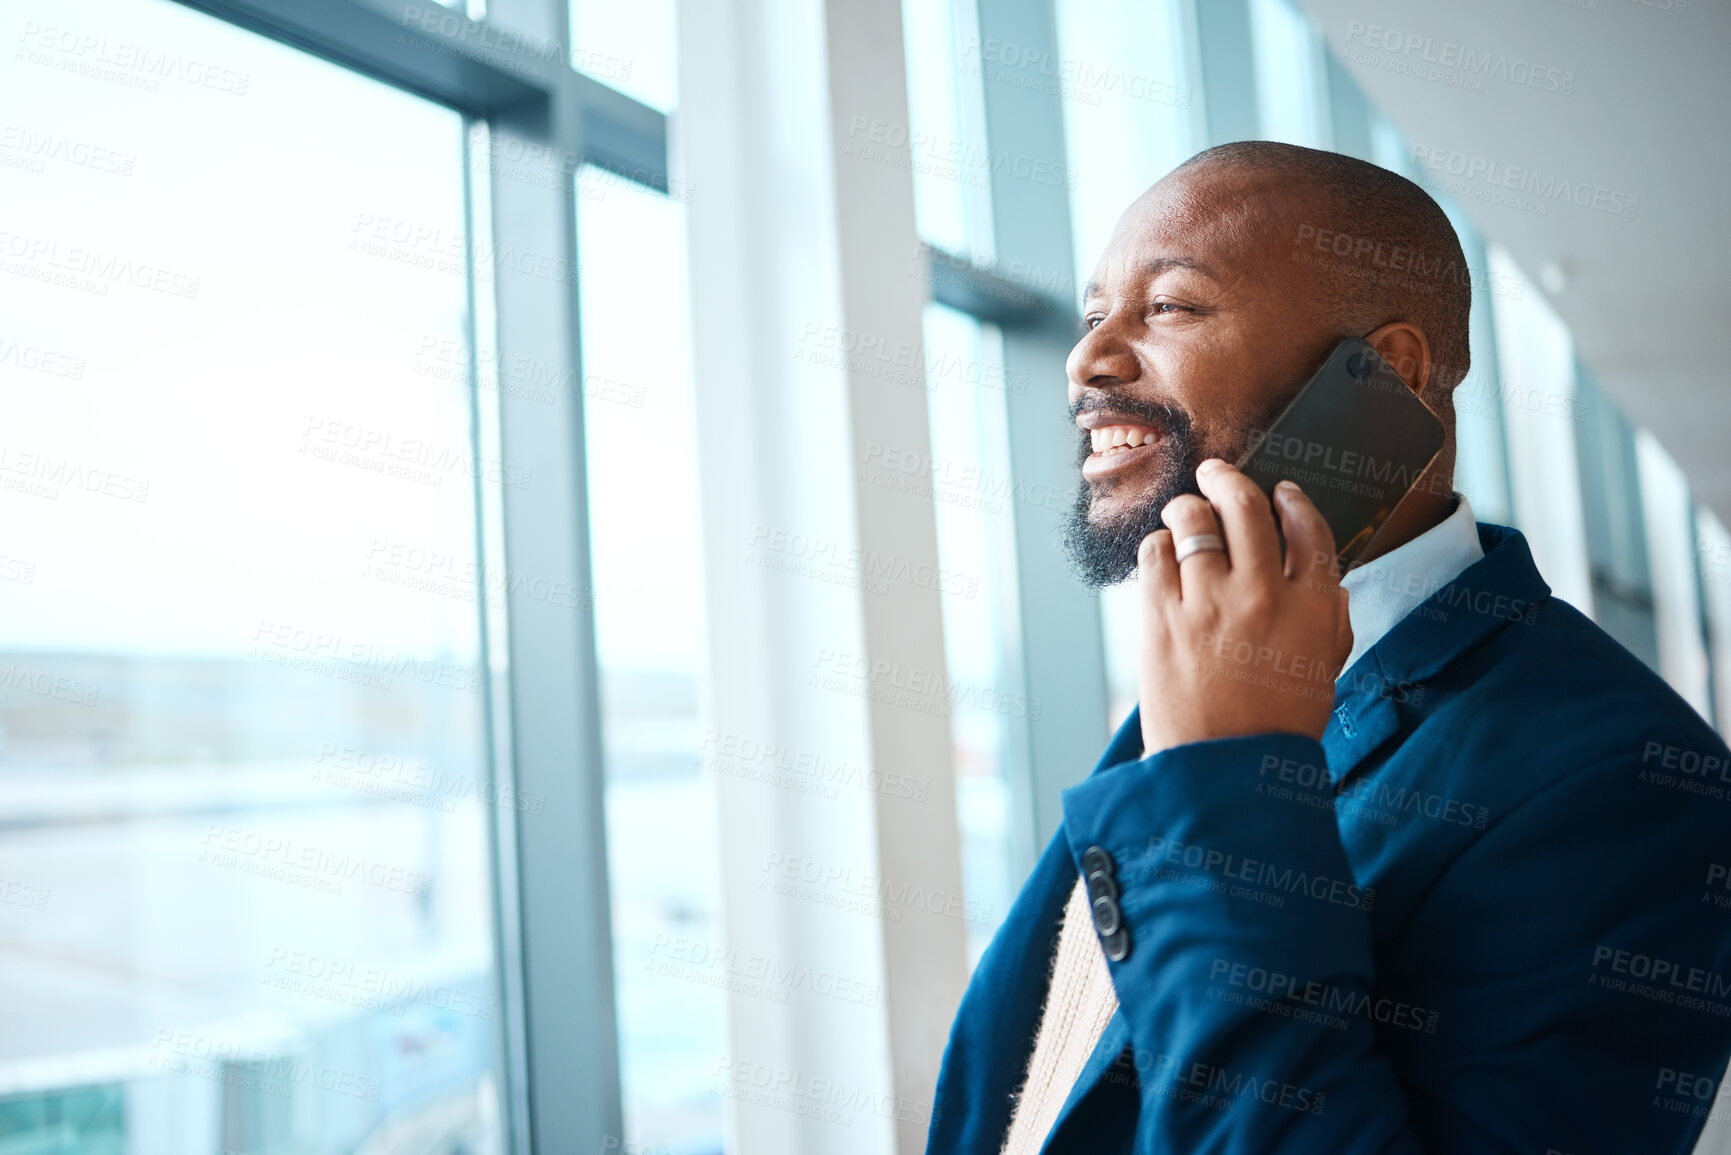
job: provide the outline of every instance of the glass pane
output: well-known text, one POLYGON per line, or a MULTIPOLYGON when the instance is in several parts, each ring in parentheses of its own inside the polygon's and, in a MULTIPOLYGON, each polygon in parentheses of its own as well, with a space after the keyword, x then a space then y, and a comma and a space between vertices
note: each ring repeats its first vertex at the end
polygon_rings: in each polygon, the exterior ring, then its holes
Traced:
POLYGON ((924 484, 934 499, 942 589, 945 652, 951 686, 994 688, 994 693, 963 692, 952 695, 951 721, 965 894, 970 965, 978 960, 1014 898, 1010 842, 1011 800, 1008 778, 1013 729, 1026 723, 1003 710, 1017 637, 1013 502, 1028 498, 1010 483, 1003 391, 1027 384, 1006 379, 997 330, 936 303, 925 310, 924 327, 931 443, 929 455, 865 474, 873 481, 924 484))
POLYGON ((918 236, 933 246, 989 264, 994 256, 989 180, 996 158, 989 154, 985 133, 981 82, 998 70, 993 52, 980 44, 973 0, 903 0, 904 49, 909 95, 909 124, 902 126, 851 120, 843 147, 850 153, 894 163, 896 150, 907 147, 914 186, 918 236))
POLYGON ((1057 39, 1064 68, 1075 83, 1061 88, 1076 265, 1076 279, 1068 294, 1074 298, 1091 277, 1121 215, 1137 197, 1198 149, 1200 107, 1186 70, 1187 48, 1178 0, 1058 0, 1055 9, 1057 39))
POLYGON ((1290 0, 1251 0, 1250 9, 1256 66, 1258 113, 1262 138, 1322 149, 1332 148, 1331 116, 1328 108, 1324 50, 1320 35, 1290 0))
POLYGON ((568 0, 572 43, 571 66, 599 81, 663 112, 672 112, 677 104, 677 61, 674 0, 568 0))
MULTIPOLYGON (((1582 366, 1577 364, 1575 417, 1580 486, 1596 621, 1605 631, 1650 666, 1659 668, 1659 652, 1635 432, 1613 401, 1582 366)), ((1686 528, 1682 544, 1685 551, 1692 548, 1686 528)))
POLYGON ((583 282, 582 345, 593 569, 607 779, 606 800, 617 997, 628 1141, 637 1151, 720 1152, 723 1115, 711 1056, 725 1053, 725 999, 729 984, 744 981, 721 948, 714 882, 719 869, 712 793, 702 773, 698 702, 704 631, 696 458, 681 448, 696 445, 689 359, 684 205, 586 168, 579 183, 577 205, 583 282))
POLYGON ((0 592, 0 1024, 0 1147, 31 1152, 495 1152, 501 1148, 489 824, 504 800, 489 787, 474 541, 476 477, 500 473, 471 452, 470 390, 450 361, 466 335, 462 126, 455 114, 163 0, 44 0, 8 8, 13 55, 0 75, 0 200, 8 208, 0 233, 0 508, 14 573, 0 592))

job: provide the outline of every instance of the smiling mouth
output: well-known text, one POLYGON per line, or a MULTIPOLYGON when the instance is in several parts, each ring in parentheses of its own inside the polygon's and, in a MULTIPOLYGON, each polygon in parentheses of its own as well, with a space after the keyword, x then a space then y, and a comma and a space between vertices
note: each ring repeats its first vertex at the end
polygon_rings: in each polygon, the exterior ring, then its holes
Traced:
POLYGON ((1148 426, 1129 424, 1113 424, 1089 430, 1093 457, 1109 458, 1146 445, 1150 445, 1159 438, 1158 430, 1148 426))
POLYGON ((1082 462, 1082 476, 1085 481, 1103 483, 1137 469, 1157 452, 1155 447, 1165 439, 1166 431, 1156 426, 1132 423, 1115 423, 1087 429, 1091 452, 1082 462))

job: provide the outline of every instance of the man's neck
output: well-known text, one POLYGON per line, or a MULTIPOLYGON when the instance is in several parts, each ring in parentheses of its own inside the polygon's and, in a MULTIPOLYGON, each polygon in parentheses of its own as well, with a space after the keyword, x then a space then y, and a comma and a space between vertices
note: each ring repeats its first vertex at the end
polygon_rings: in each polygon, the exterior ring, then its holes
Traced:
POLYGON ((1440 524, 1450 516, 1456 505, 1452 480, 1453 468, 1453 445, 1448 445, 1437 456, 1418 481, 1395 508, 1355 563, 1361 565, 1402 546, 1440 524))

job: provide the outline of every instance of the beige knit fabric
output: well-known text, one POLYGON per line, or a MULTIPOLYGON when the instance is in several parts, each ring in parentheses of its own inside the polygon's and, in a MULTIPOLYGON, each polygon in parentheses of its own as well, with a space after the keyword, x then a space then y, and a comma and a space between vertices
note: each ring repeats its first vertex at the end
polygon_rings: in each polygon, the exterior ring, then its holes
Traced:
POLYGON ((1048 1136, 1063 1105, 1118 1005, 1105 956, 1093 928, 1089 902, 1083 881, 1078 879, 1063 913, 1049 989, 1024 1083, 1019 1093, 1001 1155, 1036 1155, 1048 1136))

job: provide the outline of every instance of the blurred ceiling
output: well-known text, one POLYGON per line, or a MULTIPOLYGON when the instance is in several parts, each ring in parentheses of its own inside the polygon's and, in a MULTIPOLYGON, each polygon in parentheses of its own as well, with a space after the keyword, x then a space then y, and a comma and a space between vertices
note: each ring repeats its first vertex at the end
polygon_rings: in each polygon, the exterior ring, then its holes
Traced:
POLYGON ((1731 391, 1716 341, 1731 344, 1731 26, 1731 5, 1722 0, 1375 0, 1298 0, 1321 27, 1332 51, 1415 149, 1459 172, 1438 175, 1486 237, 1506 247, 1570 327, 1582 361, 1635 423, 1650 428, 1684 469, 1698 498, 1731 526, 1731 391), (1531 193, 1564 180, 1583 205, 1531 193), (1480 90, 1460 85, 1470 74, 1480 90))

